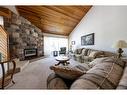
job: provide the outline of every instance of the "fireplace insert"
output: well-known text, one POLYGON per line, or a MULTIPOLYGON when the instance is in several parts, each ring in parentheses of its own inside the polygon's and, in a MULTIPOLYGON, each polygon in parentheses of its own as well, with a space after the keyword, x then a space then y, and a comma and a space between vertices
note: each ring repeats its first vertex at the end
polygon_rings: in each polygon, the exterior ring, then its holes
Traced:
POLYGON ((27 49, 24 49, 24 54, 25 58, 30 58, 37 57, 37 49, 35 48, 31 48, 27 49))

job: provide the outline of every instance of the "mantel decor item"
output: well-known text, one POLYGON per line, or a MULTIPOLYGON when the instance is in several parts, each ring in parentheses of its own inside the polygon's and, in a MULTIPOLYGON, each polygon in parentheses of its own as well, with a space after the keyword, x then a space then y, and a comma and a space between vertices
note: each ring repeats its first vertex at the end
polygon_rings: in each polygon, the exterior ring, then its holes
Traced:
POLYGON ((92 33, 81 37, 81 45, 94 45, 94 33, 92 33))
POLYGON ((118 58, 121 58, 122 56, 123 51, 122 48, 127 48, 127 44, 124 40, 121 40, 117 41, 115 44, 114 43, 112 47, 117 48, 118 48, 118 52, 117 50, 118 54, 118 58))

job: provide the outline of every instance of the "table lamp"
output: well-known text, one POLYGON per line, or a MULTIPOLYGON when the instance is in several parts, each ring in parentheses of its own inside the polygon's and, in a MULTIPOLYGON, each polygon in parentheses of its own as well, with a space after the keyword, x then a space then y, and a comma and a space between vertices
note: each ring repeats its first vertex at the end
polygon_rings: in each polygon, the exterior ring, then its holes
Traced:
POLYGON ((118 58, 121 58, 122 56, 123 51, 122 48, 127 48, 127 44, 124 40, 120 40, 118 41, 114 44, 113 45, 114 48, 118 48, 117 53, 118 51, 118 58))

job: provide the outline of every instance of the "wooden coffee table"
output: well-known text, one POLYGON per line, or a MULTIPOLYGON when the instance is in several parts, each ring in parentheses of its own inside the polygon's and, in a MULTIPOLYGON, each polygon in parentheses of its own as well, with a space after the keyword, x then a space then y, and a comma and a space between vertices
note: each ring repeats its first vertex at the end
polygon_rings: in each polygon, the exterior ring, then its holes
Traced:
POLYGON ((61 64, 65 66, 71 63, 67 62, 69 61, 69 57, 65 56, 59 56, 55 58, 56 60, 57 62, 58 60, 58 64, 55 64, 56 67, 58 65, 61 64))

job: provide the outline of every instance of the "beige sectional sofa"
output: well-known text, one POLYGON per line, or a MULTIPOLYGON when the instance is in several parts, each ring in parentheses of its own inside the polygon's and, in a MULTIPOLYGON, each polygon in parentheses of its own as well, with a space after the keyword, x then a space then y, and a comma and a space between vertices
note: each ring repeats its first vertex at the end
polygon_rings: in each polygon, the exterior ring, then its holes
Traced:
POLYGON ((86 48, 78 48, 80 49, 76 49, 74 52, 73 56, 74 60, 79 61, 80 63, 84 63, 91 62, 93 59, 98 58, 105 57, 109 56, 107 57, 111 56, 115 56, 115 54, 110 52, 97 50, 86 48))
POLYGON ((47 80, 47 88, 50 89, 127 89, 127 64, 125 60, 124 60, 108 57, 104 58, 100 58, 96 59, 89 64, 91 67, 82 75, 76 79, 75 80, 71 80, 63 78, 58 75, 54 73, 50 74, 47 80))

